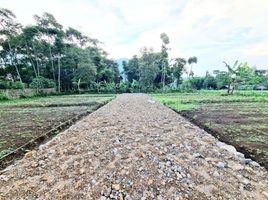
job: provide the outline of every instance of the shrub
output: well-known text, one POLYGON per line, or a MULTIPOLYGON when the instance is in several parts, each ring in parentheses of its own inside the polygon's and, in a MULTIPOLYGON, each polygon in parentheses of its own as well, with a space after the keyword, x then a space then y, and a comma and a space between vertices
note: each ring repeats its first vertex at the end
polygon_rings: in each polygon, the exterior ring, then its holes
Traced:
POLYGON ((123 81, 121 81, 119 84, 119 92, 125 93, 126 91, 127 93, 128 85, 123 81))
POLYGON ((187 81, 182 81, 184 82, 180 85, 179 89, 183 92, 193 92, 195 88, 192 87, 192 85, 189 80, 185 80, 187 81))
POLYGON ((8 100, 9 98, 4 94, 0 93, 0 101, 8 100))
POLYGON ((207 89, 216 89, 217 88, 217 84, 216 79, 212 76, 208 75, 210 76, 206 76, 203 83, 203 87, 207 89))
POLYGON ((116 92, 116 86, 114 82, 108 83, 110 82, 102 82, 101 84, 100 91, 103 92, 111 93, 112 91, 112 93, 116 92))
POLYGON ((55 82, 49 79, 45 78, 41 76, 38 77, 33 79, 33 80, 30 84, 30 88, 37 89, 50 88, 54 88, 56 86, 55 82))
POLYGON ((23 89, 25 86, 26 85, 18 81, 15 82, 12 82, 11 85, 11 89, 23 89))
POLYGON ((191 85, 194 89, 200 90, 201 89, 202 89, 204 81, 204 78, 202 77, 193 77, 189 80, 191 85))
POLYGON ((8 89, 9 87, 9 85, 7 81, 1 80, 0 81, 0 89, 8 89))

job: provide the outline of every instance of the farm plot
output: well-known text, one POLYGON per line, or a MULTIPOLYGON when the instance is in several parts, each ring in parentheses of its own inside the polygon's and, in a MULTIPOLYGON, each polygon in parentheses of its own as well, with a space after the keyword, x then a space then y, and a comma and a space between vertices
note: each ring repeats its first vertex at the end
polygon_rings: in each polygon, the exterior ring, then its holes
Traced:
POLYGON ((177 111, 181 114, 223 141, 233 145, 248 156, 257 161, 267 168, 268 168, 268 98, 267 93, 238 93, 232 96, 221 96, 222 92, 210 92, 205 91, 198 93, 182 93, 159 95, 153 95, 157 100, 177 111))
POLYGON ((57 127, 57 129, 61 125, 65 127, 64 123, 69 120, 73 120, 74 118, 78 118, 94 110, 111 99, 114 96, 110 95, 65 95, 61 96, 42 97, 27 99, 23 99, 8 101, 0 103, 0 158, 32 140, 57 127))

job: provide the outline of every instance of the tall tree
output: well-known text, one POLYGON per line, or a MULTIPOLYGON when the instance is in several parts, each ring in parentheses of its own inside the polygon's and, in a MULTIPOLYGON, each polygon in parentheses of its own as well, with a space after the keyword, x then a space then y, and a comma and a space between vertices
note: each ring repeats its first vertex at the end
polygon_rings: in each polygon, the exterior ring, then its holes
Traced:
POLYGON ((198 60, 197 57, 193 56, 194 57, 190 57, 188 60, 188 64, 190 65, 189 77, 192 76, 192 78, 194 74, 193 69, 193 64, 195 63, 196 64, 198 60))
POLYGON ((177 88, 180 82, 181 84, 182 75, 185 70, 185 66, 187 62, 186 59, 182 58, 176 58, 174 59, 173 68, 173 75, 176 79, 177 88))
POLYGON ((159 63, 161 60, 161 58, 159 54, 153 52, 151 49, 143 48, 141 51, 141 56, 139 60, 140 78, 140 83, 143 90, 145 90, 145 91, 154 89, 154 81, 157 76, 157 75, 159 72, 159 63))
POLYGON ((0 32, 0 36, 6 37, 4 38, 6 39, 8 46, 9 52, 8 52, 10 60, 10 63, 15 66, 16 72, 20 82, 21 82, 22 86, 23 84, 20 73, 18 68, 18 64, 16 50, 16 41, 12 46, 12 40, 15 41, 14 38, 18 35, 20 28, 21 30, 21 26, 17 21, 16 23, 16 18, 15 14, 11 11, 10 10, 1 8, 0 11, 0 23, 1 27, 0 32))
POLYGON ((168 49, 167 45, 169 44, 169 38, 166 33, 162 33, 160 36, 161 40, 162 40, 161 53, 161 58, 162 74, 162 85, 163 91, 165 87, 166 75, 166 69, 168 66, 168 49))
POLYGON ((131 84, 133 81, 134 80, 138 81, 140 79, 139 64, 139 60, 137 56, 135 55, 127 62, 129 63, 123 63, 123 65, 124 71, 127 77, 127 79, 131 84))
POLYGON ((45 12, 42 16, 35 15, 34 18, 35 19, 37 24, 39 27, 40 32, 45 40, 49 45, 48 46, 49 54, 51 65, 53 76, 54 81, 56 81, 55 71, 54 64, 54 60, 52 50, 53 43, 55 42, 56 38, 62 37, 63 36, 62 25, 58 23, 53 15, 45 12))

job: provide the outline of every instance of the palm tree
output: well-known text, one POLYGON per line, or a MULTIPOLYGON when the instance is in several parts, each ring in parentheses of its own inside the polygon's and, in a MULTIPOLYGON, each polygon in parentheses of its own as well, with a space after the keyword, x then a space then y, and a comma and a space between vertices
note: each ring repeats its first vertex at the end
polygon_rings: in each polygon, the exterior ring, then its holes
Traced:
POLYGON ((190 65, 189 77, 192 76, 193 76, 193 74, 192 67, 193 63, 197 63, 198 60, 196 56, 192 56, 194 57, 190 57, 188 60, 188 64, 190 65))

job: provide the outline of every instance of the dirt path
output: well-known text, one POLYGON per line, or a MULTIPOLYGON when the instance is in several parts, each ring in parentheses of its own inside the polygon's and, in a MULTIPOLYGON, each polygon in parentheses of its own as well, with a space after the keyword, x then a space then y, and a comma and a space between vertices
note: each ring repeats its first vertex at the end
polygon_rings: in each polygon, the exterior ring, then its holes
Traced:
POLYGON ((47 144, 40 146, 38 150, 27 153, 24 158, 0 173, 0 199, 104 199, 159 199, 264 199, 268 199, 268 178, 267 171, 256 163, 242 158, 243 156, 230 147, 220 143, 210 135, 193 125, 171 110, 149 99, 149 97, 141 94, 128 94, 119 96, 111 102, 77 123, 67 130, 60 134, 47 144), (250 164, 241 164, 242 161, 250 164))

